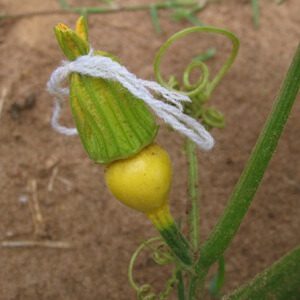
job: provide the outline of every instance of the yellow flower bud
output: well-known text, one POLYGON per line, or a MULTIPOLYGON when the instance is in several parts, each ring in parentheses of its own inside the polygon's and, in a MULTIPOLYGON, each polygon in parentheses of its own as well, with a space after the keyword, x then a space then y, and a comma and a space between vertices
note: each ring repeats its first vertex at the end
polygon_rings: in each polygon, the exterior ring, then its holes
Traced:
POLYGON ((87 19, 85 17, 81 16, 81 18, 80 16, 76 22, 76 26, 75 31, 83 40, 88 41, 88 32, 87 19))

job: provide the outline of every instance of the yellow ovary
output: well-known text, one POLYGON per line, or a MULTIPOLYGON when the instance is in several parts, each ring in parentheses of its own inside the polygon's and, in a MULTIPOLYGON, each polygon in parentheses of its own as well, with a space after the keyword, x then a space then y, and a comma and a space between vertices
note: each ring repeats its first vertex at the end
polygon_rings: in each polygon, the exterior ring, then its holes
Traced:
POLYGON ((106 182, 113 195, 124 204, 134 209, 147 214, 151 214, 167 205, 172 176, 172 168, 170 159, 166 151, 156 144, 152 144, 144 149, 133 157, 111 163, 106 169, 105 176, 106 182))

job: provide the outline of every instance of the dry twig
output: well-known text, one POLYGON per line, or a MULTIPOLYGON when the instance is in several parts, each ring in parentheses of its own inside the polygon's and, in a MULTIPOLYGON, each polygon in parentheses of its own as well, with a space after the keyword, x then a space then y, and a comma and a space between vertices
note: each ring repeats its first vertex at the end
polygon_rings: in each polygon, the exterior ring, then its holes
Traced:
MULTIPOLYGON (((0 248, 31 248, 35 247, 50 248, 56 248, 67 249, 73 247, 70 243, 62 241, 42 240, 40 239, 46 236, 46 229, 43 217, 40 208, 39 204, 37 187, 37 183, 36 179, 31 179, 29 182, 29 186, 32 196, 29 202, 33 220, 34 226, 34 235, 37 240, 14 240, 4 241, 0 242, 0 248)), ((54 179, 58 171, 58 166, 53 169, 52 175, 50 179, 50 188, 52 188, 54 179)), ((48 187, 49 190, 49 184, 48 187)))
POLYGON ((4 241, 0 243, 1 247, 4 248, 13 248, 34 247, 53 248, 58 248, 65 249, 72 248, 72 246, 70 243, 61 241, 51 241, 47 240, 43 241, 27 240, 21 240, 17 241, 4 241))
POLYGON ((29 201, 32 215, 32 217, 35 229, 34 231, 34 235, 38 237, 42 237, 46 235, 46 230, 39 204, 37 188, 37 183, 36 179, 32 179, 29 183, 30 191, 31 189, 32 196, 29 201))
POLYGON ((47 188, 48 193, 49 192, 52 192, 53 190, 54 182, 57 176, 59 168, 58 170, 58 166, 55 166, 52 171, 49 181, 47 188))
POLYGON ((0 117, 1 119, 1 115, 4 105, 4 103, 6 99, 8 93, 8 89, 7 88, 3 88, 0 96, 0 117))

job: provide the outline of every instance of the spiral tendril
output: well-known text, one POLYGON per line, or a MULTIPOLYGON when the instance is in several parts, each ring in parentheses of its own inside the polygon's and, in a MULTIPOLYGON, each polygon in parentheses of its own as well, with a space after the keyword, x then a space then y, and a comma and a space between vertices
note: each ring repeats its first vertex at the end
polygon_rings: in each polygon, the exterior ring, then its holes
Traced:
POLYGON ((204 109, 201 115, 203 120, 203 123, 209 126, 209 127, 218 128, 224 128, 225 124, 225 118, 223 114, 223 113, 212 107, 209 107, 204 109))
POLYGON ((145 285, 140 286, 137 292, 137 296, 138 300, 155 300, 157 299, 157 295, 152 291, 152 286, 148 284, 143 284, 145 285))
POLYGON ((203 92, 206 87, 208 83, 209 75, 209 71, 207 66, 204 62, 200 61, 192 61, 186 68, 183 74, 183 86, 187 92, 186 93, 187 95, 191 97, 198 94, 203 92), (196 83, 192 84, 190 80, 191 74, 195 69, 199 69, 201 73, 201 75, 197 81, 196 83))
POLYGON ((166 246, 165 244, 163 245, 158 246, 152 254, 152 259, 159 265, 166 265, 171 263, 174 262, 174 257, 166 246))
MULTIPOLYGON (((209 98, 211 94, 223 77, 228 71, 232 65, 235 59, 238 52, 239 46, 239 41, 237 37, 232 33, 226 30, 209 26, 195 26, 183 30, 176 33, 167 40, 161 47, 157 53, 155 57, 154 64, 154 71, 156 79, 160 84, 168 88, 172 88, 163 78, 160 71, 162 58, 168 49, 178 40, 183 38, 192 33, 201 32, 223 35, 231 41, 232 45, 232 49, 230 54, 227 59, 213 79, 209 80, 209 70, 203 59, 198 59, 191 62, 187 67, 184 73, 183 78, 183 88, 184 88, 181 92, 189 96, 193 96, 197 94, 202 93, 204 98, 209 98), (189 79, 191 73, 196 67, 200 69, 201 75, 196 84, 191 84, 189 79)), ((210 53, 208 58, 214 54, 210 53)))
POLYGON ((166 287, 162 293, 158 294, 155 293, 151 285, 147 283, 140 286, 139 287, 133 278, 133 271, 135 263, 137 259, 140 254, 145 248, 149 248, 153 251, 152 256, 153 260, 159 265, 165 265, 174 262, 174 257, 167 248, 164 242, 161 237, 153 237, 141 243, 132 256, 129 264, 128 273, 129 282, 136 292, 139 300, 154 300, 158 299, 163 300, 167 299, 167 298, 176 282, 176 277, 173 273, 171 277, 167 282, 166 287), (154 242, 157 245, 153 246, 154 242))
POLYGON ((171 36, 160 48, 156 55, 154 63, 154 70, 157 81, 162 85, 170 89, 182 92, 191 98, 192 102, 185 104, 185 112, 193 117, 201 119, 208 129, 214 128, 223 128, 225 125, 225 119, 223 114, 213 107, 205 108, 203 106, 210 98, 212 93, 223 77, 230 69, 237 55, 239 47, 239 41, 237 37, 229 31, 209 26, 202 26, 200 27, 193 27, 185 29, 171 36), (232 50, 224 64, 220 68, 215 77, 211 79, 209 69, 205 61, 213 57, 216 51, 214 48, 210 48, 205 52, 194 58, 190 64, 185 69, 183 75, 181 84, 177 81, 176 77, 172 75, 169 80, 165 82, 160 72, 162 58, 171 45, 190 34, 198 32, 202 32, 221 35, 229 39, 232 44, 232 50), (199 69, 200 75, 194 84, 191 80, 192 72, 199 69))
POLYGON ((177 270, 174 270, 171 277, 169 279, 166 284, 165 290, 159 294, 159 300, 166 300, 168 298, 172 291, 175 286, 176 286, 177 282, 178 281, 176 276, 177 270))

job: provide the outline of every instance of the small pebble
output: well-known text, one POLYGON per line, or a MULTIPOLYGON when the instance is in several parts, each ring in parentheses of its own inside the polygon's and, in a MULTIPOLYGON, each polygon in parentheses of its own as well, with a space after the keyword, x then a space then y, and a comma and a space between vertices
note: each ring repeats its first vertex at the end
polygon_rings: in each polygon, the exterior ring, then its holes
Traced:
POLYGON ((18 197, 20 198, 18 199, 21 204, 26 204, 28 201, 28 196, 26 195, 22 195, 18 197))

